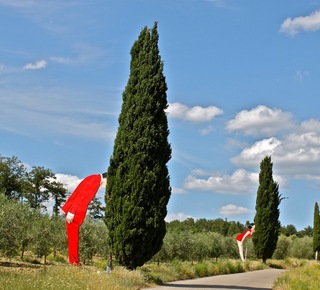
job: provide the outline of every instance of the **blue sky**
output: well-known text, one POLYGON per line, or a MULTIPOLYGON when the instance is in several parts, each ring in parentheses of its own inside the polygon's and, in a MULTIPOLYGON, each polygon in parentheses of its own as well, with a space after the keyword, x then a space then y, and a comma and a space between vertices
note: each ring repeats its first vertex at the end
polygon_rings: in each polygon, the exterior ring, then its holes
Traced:
MULTIPOLYGON (((320 68, 320 0, 293 1, 219 0, 91 0, 0 0, 0 154, 7 157, 16 156, 27 166, 42 166, 51 169, 72 191, 80 179, 90 174, 103 172, 107 170, 117 128, 123 92, 129 77, 130 49, 144 26, 151 27, 158 20, 159 46, 168 87, 168 117, 172 150, 172 158, 168 164, 171 178, 172 196, 168 205, 167 221, 189 217, 210 219, 223 218, 242 222, 253 221, 260 162, 267 155, 272 157, 275 180, 279 183, 280 192, 285 199, 280 205, 282 225, 294 224, 298 230, 313 225, 313 211, 315 202, 320 202, 320 120, 319 116, 320 68)), ((97 194, 102 197, 103 189, 97 194)))

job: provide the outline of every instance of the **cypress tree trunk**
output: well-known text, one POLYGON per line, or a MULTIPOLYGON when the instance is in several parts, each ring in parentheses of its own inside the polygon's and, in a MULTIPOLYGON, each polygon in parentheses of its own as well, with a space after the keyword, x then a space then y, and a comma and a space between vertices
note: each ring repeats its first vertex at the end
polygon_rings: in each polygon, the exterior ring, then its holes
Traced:
POLYGON ((317 201, 315 204, 314 210, 314 214, 313 239, 313 248, 315 252, 315 258, 317 261, 318 257, 318 253, 320 249, 320 222, 319 207, 317 201))
POLYGON ((129 269, 134 269, 141 266, 160 250, 166 231, 164 219, 167 213, 167 206, 171 193, 167 163, 171 157, 171 147, 168 141, 169 130, 165 110, 168 106, 166 93, 167 87, 163 71, 163 64, 159 56, 157 22, 152 29, 144 28, 132 47, 131 52, 130 74, 128 82, 124 92, 121 112, 119 118, 119 126, 107 174, 106 203, 106 212, 105 221, 109 231, 109 241, 112 251, 119 263, 129 269))
POLYGON ((279 218, 280 212, 278 208, 282 199, 279 193, 279 186, 273 179, 273 175, 271 157, 266 156, 260 163, 259 185, 257 193, 256 206, 256 214, 254 219, 255 225, 255 231, 252 238, 253 240, 255 250, 257 257, 262 259, 264 264, 268 258, 271 258, 276 248, 277 244, 280 226, 279 218))

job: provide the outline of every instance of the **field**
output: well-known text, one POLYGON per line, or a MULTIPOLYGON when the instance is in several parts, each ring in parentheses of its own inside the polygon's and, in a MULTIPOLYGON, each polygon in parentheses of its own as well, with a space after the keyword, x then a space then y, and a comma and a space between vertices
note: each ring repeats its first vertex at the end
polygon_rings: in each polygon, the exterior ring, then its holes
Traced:
POLYGON ((52 289, 81 290, 85 289, 92 290, 106 289, 115 290, 135 290, 169 281, 223 274, 234 273, 260 269, 264 269, 269 266, 280 268, 293 268, 279 278, 274 289, 280 290, 293 289, 317 289, 319 288, 301 288, 300 285, 319 285, 320 270, 318 264, 314 262, 294 260, 281 261, 271 260, 267 266, 258 261, 250 261, 243 263, 237 260, 221 260, 217 262, 209 261, 205 261, 196 263, 175 261, 171 263, 148 263, 134 271, 129 271, 117 265, 108 275, 106 272, 106 261, 101 260, 97 260, 94 265, 88 266, 75 267, 71 266, 66 263, 56 262, 50 262, 46 265, 32 262, 24 262, 17 260, 8 260, 0 259, 0 290, 7 290, 52 289), (293 288, 292 285, 297 285, 298 282, 300 288, 293 288))

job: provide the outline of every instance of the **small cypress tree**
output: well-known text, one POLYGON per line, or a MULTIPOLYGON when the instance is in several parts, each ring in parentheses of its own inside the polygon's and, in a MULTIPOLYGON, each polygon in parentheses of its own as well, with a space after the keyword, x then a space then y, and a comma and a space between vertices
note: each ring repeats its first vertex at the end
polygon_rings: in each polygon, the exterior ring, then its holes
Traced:
POLYGON ((171 157, 171 147, 168 141, 169 130, 165 110, 168 106, 166 93, 167 87, 163 71, 163 64, 159 54, 157 24, 156 22, 152 29, 144 28, 132 47, 131 52, 130 74, 128 82, 123 95, 123 101, 119 121, 119 126, 107 174, 106 201, 106 212, 105 221, 109 231, 109 243, 115 256, 119 263, 129 269, 134 269, 141 266, 160 250, 166 231, 166 227, 164 219, 167 213, 167 206, 171 193, 167 163, 171 157))
POLYGON ((316 201, 314 208, 314 222, 313 227, 314 225, 313 234, 313 247, 315 254, 315 258, 317 261, 318 257, 318 253, 320 249, 320 222, 319 207, 317 202, 316 201))
POLYGON ((279 206, 282 199, 279 193, 279 186, 273 179, 273 175, 271 157, 266 156, 260 163, 259 184, 256 202, 256 214, 254 219, 255 225, 255 231, 252 238, 257 257, 262 259, 264 264, 268 258, 271 258, 276 248, 280 228, 279 215, 280 215, 279 206))

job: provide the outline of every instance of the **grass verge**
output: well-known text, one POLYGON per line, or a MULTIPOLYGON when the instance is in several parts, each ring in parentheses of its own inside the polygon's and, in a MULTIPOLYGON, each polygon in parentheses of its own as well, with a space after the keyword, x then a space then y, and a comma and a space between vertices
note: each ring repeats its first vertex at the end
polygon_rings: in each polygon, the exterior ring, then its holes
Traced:
POLYGON ((216 275, 236 273, 254 270, 266 269, 270 266, 276 268, 291 268, 300 267, 292 271, 297 271, 293 279, 291 275, 291 271, 286 271, 285 276, 281 276, 278 281, 277 287, 284 287, 274 289, 319 289, 317 288, 293 288, 295 287, 284 288, 287 282, 293 280, 299 281, 299 286, 304 285, 301 281, 306 277, 306 283, 310 283, 309 279, 318 280, 313 277, 320 277, 320 269, 316 268, 317 264, 309 266, 309 262, 301 260, 290 260, 282 261, 272 260, 266 265, 258 261, 248 261, 243 263, 238 260, 203 261, 198 263, 175 261, 168 263, 148 263, 134 271, 130 271, 118 266, 113 269, 110 274, 106 274, 105 270, 106 262, 101 260, 93 266, 74 267, 65 263, 53 262, 47 265, 23 262, 18 260, 13 261, 0 260, 0 290, 9 290, 13 289, 18 290, 44 289, 48 290, 55 289, 78 290, 82 289, 93 290, 105 289, 114 290, 136 290, 158 284, 179 280, 196 278, 216 275))
POLYGON ((284 273, 275 281, 273 289, 276 290, 289 290, 293 289, 306 290, 315 290, 320 289, 320 267, 319 262, 302 260, 302 263, 298 266, 289 270, 284 273))

